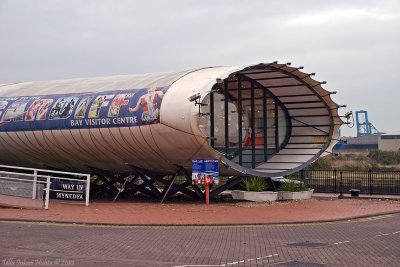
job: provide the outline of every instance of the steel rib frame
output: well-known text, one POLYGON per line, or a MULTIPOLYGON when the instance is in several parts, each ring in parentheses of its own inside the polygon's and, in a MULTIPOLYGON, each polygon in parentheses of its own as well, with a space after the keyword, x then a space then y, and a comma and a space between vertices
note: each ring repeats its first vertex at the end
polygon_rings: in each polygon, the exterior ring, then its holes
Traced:
POLYGON ((229 142, 229 122, 228 118, 229 114, 228 109, 228 84, 224 82, 224 125, 225 131, 224 129, 225 137, 224 141, 225 143, 225 154, 228 154, 229 142))
POLYGON ((239 138, 238 142, 239 146, 239 165, 242 165, 243 163, 243 153, 242 155, 243 146, 242 142, 243 138, 242 133, 243 129, 242 112, 242 92, 241 88, 242 84, 242 78, 239 74, 238 79, 238 118, 239 138))
POLYGON ((255 125, 255 103, 254 94, 255 96, 254 87, 254 82, 255 81, 251 80, 251 138, 252 144, 251 142, 252 158, 252 167, 254 170, 255 166, 255 125))

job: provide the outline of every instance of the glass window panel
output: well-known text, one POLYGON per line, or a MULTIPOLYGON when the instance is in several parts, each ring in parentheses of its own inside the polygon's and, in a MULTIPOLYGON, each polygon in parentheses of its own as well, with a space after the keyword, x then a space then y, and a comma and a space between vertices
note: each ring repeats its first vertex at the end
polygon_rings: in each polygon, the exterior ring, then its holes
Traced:
MULTIPOLYGON (((265 157, 264 153, 267 151, 267 159, 275 154, 277 146, 281 146, 285 141, 287 137, 289 124, 289 119, 285 110, 278 106, 276 109, 276 101, 267 91, 263 94, 263 88, 256 87, 254 92, 255 136, 255 154, 256 165, 263 162, 265 157), (264 94, 266 97, 266 111, 263 110, 264 106, 264 94), (264 124, 266 124, 266 134, 264 131, 264 124), (265 145, 265 133, 267 143, 265 145), (274 136, 278 133, 278 137, 274 136), (263 115, 266 114, 266 119, 263 115), (277 132, 276 127, 279 127, 277 132)), ((228 119, 229 140, 228 147, 228 152, 234 156, 233 160, 238 163, 239 161, 239 142, 242 141, 242 166, 252 167, 252 142, 251 117, 252 113, 251 106, 251 97, 250 82, 243 81, 241 90, 242 100, 242 140, 239 140, 239 132, 240 128, 239 124, 238 99, 237 83, 229 82, 228 119)), ((219 93, 214 93, 214 148, 225 153, 225 122, 224 95, 219 93)), ((200 129, 206 136, 210 136, 210 97, 206 96, 203 101, 204 104, 201 108, 203 114, 200 118, 200 129)))

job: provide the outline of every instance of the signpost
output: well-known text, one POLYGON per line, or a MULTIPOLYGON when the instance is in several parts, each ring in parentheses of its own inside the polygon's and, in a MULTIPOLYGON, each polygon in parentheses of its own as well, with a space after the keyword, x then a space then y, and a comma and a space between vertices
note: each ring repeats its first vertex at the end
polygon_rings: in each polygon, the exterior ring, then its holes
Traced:
POLYGON ((201 184, 205 185, 205 197, 206 205, 209 205, 209 193, 210 185, 215 184, 219 184, 219 177, 218 160, 212 159, 199 159, 195 160, 192 160, 192 184, 201 184))

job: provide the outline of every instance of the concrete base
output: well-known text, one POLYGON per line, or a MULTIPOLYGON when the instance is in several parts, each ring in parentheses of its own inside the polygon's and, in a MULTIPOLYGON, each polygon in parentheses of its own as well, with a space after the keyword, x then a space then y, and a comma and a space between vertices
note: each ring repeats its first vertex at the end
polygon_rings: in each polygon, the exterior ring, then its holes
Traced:
POLYGON ((293 192, 285 191, 279 191, 278 194, 278 200, 296 200, 311 199, 314 189, 312 189, 308 191, 293 192))
POLYGON ((232 194, 233 199, 238 200, 244 200, 258 202, 267 202, 276 201, 278 197, 278 193, 276 192, 270 191, 256 192, 248 191, 234 190, 233 189, 232 194))

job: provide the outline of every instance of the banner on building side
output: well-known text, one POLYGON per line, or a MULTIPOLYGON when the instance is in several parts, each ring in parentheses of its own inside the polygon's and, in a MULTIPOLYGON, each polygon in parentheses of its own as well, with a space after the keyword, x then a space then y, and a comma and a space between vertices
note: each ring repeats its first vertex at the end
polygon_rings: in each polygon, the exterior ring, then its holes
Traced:
POLYGON ((0 97, 0 132, 19 131, 27 131, 61 129, 74 129, 97 128, 120 127, 127 127, 158 123, 159 121, 161 103, 164 95, 169 87, 163 87, 122 90, 88 93, 81 93, 18 97, 0 97))

